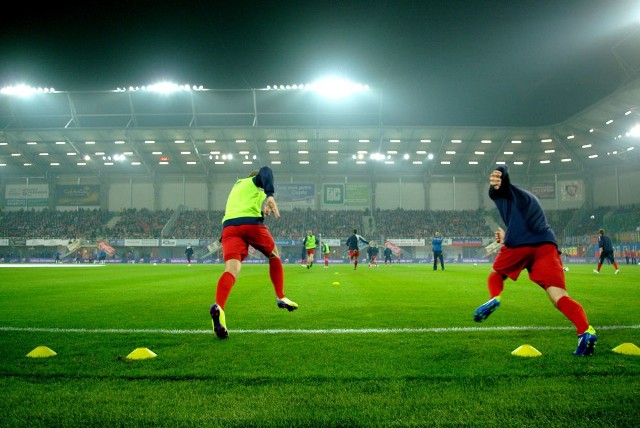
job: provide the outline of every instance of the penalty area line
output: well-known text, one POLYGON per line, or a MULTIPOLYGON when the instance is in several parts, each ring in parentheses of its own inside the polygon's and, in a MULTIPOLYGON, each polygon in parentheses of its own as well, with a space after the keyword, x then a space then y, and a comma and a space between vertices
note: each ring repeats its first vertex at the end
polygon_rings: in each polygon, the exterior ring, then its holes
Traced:
MULTIPOLYGON (((255 329, 235 330, 228 330, 234 334, 386 334, 409 333, 458 333, 481 332, 516 331, 538 331, 561 330, 572 330, 574 327, 528 326, 497 326, 495 327, 458 327, 436 328, 414 328, 380 329, 371 328, 355 329, 271 329, 259 330, 255 329)), ((212 330, 146 329, 93 329, 71 328, 46 328, 24 327, 0 327, 0 331, 9 332, 34 332, 57 333, 105 334, 213 334, 212 330)), ((627 326, 598 326, 598 330, 630 330, 640 329, 640 325, 631 325, 627 326)))

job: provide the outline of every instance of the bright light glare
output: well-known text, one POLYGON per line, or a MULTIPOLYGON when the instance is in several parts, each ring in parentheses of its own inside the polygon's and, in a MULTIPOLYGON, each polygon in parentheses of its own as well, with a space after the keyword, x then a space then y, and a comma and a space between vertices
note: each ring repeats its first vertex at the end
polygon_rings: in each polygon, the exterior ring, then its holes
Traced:
POLYGON ((54 88, 35 88, 24 84, 20 84, 20 85, 4 87, 0 89, 0 93, 7 95, 20 96, 26 97, 38 93, 44 93, 55 92, 54 88))
POLYGON ((176 92, 182 90, 188 90, 188 86, 181 86, 171 82, 160 82, 155 84, 147 86, 146 90, 161 93, 169 93, 176 92))
POLYGON ((640 135, 640 125, 635 125, 634 127, 629 130, 626 134, 629 137, 639 137, 640 135))
POLYGON ((367 90, 368 86, 351 82, 347 80, 335 77, 329 77, 312 83, 310 88, 322 96, 333 99, 344 98, 349 96, 356 92, 367 90))

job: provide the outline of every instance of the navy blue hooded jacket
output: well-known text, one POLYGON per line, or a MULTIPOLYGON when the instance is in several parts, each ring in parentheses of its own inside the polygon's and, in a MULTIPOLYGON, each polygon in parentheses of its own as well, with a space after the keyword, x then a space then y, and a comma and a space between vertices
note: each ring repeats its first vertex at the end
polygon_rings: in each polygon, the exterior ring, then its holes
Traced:
POLYGON ((507 229, 504 241, 505 245, 510 248, 527 245, 534 245, 546 243, 551 243, 558 246, 557 239, 547 220, 543 209, 538 199, 533 193, 511 184, 507 166, 501 165, 494 169, 502 172, 502 181, 499 189, 489 188, 489 197, 494 201, 507 229))

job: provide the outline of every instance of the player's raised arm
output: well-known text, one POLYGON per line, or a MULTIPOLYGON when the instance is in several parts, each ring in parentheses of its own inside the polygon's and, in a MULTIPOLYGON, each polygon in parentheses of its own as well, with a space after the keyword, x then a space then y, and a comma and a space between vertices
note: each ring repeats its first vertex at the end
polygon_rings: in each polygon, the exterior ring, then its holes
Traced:
POLYGON ((280 212, 274 197, 272 196, 268 196, 265 201, 265 205, 264 214, 265 216, 269 216, 272 212, 276 218, 280 218, 280 212))

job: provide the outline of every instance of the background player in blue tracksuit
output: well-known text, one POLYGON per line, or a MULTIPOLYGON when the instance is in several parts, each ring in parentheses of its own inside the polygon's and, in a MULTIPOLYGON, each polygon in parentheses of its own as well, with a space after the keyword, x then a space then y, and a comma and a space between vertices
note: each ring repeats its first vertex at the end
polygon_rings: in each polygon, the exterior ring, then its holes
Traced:
POLYGON ((443 239, 438 231, 436 230, 435 235, 432 239, 433 261, 433 271, 437 270, 438 259, 440 261, 441 269, 444 270, 444 263, 443 258, 442 247, 443 239))
POLYGON ((188 262, 189 267, 190 266, 192 261, 192 257, 194 253, 194 251, 190 243, 189 242, 185 250, 185 254, 188 262))

